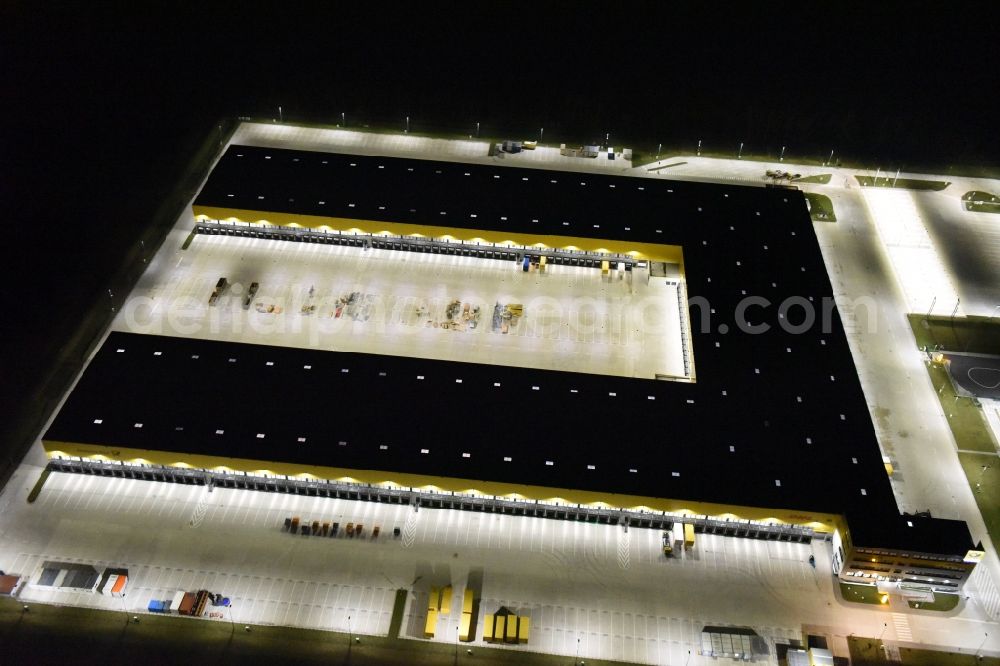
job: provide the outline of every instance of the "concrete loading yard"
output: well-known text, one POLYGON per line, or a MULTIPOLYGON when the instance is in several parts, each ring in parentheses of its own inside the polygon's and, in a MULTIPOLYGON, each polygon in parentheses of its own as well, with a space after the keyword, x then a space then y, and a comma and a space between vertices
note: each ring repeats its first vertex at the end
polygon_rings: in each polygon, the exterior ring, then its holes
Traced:
POLYGON ((115 327, 139 333, 186 334, 204 338, 452 360, 631 377, 685 377, 677 280, 645 280, 646 269, 635 269, 636 279, 604 279, 599 268, 551 264, 545 272, 524 273, 516 261, 272 241, 207 235, 191 245, 171 282, 151 287, 129 303, 115 327), (522 305, 518 320, 503 339, 496 337, 503 326, 491 326, 494 303, 522 305), (207 296, 221 273, 226 275, 228 290, 209 307, 207 296), (252 308, 243 309, 244 294, 251 282, 259 283, 252 308), (442 331, 468 334, 442 338, 442 331), (459 312, 448 311, 457 299, 459 312))

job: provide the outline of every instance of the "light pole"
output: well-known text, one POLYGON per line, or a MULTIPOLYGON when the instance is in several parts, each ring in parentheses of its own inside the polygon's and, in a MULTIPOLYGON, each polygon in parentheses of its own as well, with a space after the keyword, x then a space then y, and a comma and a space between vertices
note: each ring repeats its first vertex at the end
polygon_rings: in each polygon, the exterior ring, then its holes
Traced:
POLYGON ((540 144, 543 140, 544 136, 544 127, 541 127, 540 130, 539 138, 539 142, 540 144))
POLYGON ((887 628, 887 623, 883 623, 883 628, 880 633, 878 639, 879 642, 881 642, 885 632, 887 628))
POLYGON ((279 122, 283 122, 283 115, 282 108, 279 104, 278 108, 279 112, 279 122))
POLYGON ((738 152, 738 159, 741 159, 742 151, 744 144, 743 142, 740 142, 740 144, 738 152))
POLYGON ((700 156, 701 153, 702 141, 701 139, 698 140, 697 151, 697 156, 700 156))
POLYGON ((662 151, 662 143, 659 143, 658 146, 657 154, 656 156, 658 160, 660 155, 660 154, 662 151))
POLYGON ((893 185, 894 189, 896 187, 896 183, 900 172, 900 168, 897 168, 897 171, 893 180, 893 185))
POLYGON ((341 126, 344 127, 346 126, 345 112, 341 112, 341 126))
POLYGON ((786 147, 787 146, 782 146, 779 158, 779 162, 783 162, 783 157, 786 147))
POLYGON ((409 117, 408 115, 406 116, 405 133, 408 133, 409 129, 409 117))
POLYGON ((980 652, 985 644, 985 643, 988 638, 988 633, 984 633, 984 638, 980 645, 977 649, 975 656, 977 660, 980 658, 980 652))
POLYGON ((577 648, 576 653, 575 666, 579 666, 580 639, 578 636, 577 641, 577 648))
POLYGON ((477 121, 476 126, 476 137, 479 138, 480 132, 480 122, 477 121))
POLYGON ((827 165, 833 164, 832 163, 832 158, 834 154, 834 150, 832 148, 831 150, 827 161, 827 165))

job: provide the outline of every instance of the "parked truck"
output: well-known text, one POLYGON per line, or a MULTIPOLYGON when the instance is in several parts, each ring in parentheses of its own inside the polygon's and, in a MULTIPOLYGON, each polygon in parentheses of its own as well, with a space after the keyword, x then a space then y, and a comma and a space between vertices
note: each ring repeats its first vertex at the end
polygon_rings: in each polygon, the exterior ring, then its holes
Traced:
POLYGON ((675 554, 679 554, 680 550, 684 548, 684 524, 680 522, 675 522, 671 530, 673 543, 673 549, 675 554))
POLYGON ((216 305, 217 301, 223 294, 228 286, 228 281, 226 277, 220 277, 209 299, 209 305, 212 306, 216 305))
POLYGON ((662 551, 665 556, 670 557, 673 555, 673 535, 672 530, 662 532, 662 551))
POLYGON ((695 532, 693 524, 688 523, 684 525, 684 549, 687 550, 693 549, 695 544, 695 532))
POLYGON ((194 611, 197 598, 197 594, 190 592, 183 592, 183 596, 178 607, 178 613, 182 615, 194 615, 194 611))
POLYGON ((128 581, 128 577, 124 575, 118 575, 116 580, 112 586, 110 592, 111 596, 116 597, 125 597, 125 591, 128 581))
POLYGON ((249 309, 254 297, 257 293, 259 288, 259 282, 252 282, 250 286, 244 299, 243 306, 244 309, 249 309))

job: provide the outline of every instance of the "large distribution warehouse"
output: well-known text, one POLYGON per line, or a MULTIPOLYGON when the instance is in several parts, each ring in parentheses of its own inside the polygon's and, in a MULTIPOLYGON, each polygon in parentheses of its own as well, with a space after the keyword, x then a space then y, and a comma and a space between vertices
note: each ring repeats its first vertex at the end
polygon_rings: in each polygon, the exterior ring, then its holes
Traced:
MULTIPOLYGON (((308 299, 278 316, 351 321, 310 345, 290 344, 278 334, 253 343, 218 332, 183 336, 114 331, 97 353, 42 441, 56 469, 108 473, 483 510, 661 527, 681 520, 699 531, 793 540, 833 536, 835 570, 844 580, 904 581, 947 592, 959 588, 981 554, 963 522, 899 514, 803 196, 796 190, 755 188, 231 145, 195 201, 196 233, 344 247, 343 257, 377 257, 387 267, 410 261, 401 281, 386 269, 361 275, 342 298, 311 305, 308 299), (424 273, 445 284, 467 283, 468 293, 406 296, 424 273), (475 283, 468 277, 476 261, 490 268, 491 283, 475 283), (560 309, 558 293, 572 288, 577 309, 560 309)), ((242 317, 274 317, 281 308, 255 299, 256 289, 217 301, 233 275, 220 275, 220 291, 203 298, 242 317)))

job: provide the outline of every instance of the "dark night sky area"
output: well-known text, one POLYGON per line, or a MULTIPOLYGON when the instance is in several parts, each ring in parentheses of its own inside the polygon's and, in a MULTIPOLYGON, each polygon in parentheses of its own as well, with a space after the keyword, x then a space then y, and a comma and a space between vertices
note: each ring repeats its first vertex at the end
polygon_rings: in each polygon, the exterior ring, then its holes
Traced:
POLYGON ((617 145, 644 140, 691 149, 700 137, 710 149, 779 150, 819 157, 833 148, 846 159, 892 167, 919 164, 997 164, 1000 146, 996 131, 997 105, 990 97, 997 82, 996 10, 991 3, 672 3, 400 3, 375 7, 368 3, 191 3, 181 11, 178 3, 37 3, 15 0, 0 7, 0 88, 5 92, 0 127, 0 184, 7 227, 0 354, 0 413, 15 414, 54 349, 71 334, 79 317, 102 298, 107 281, 189 159, 191 147, 224 115, 276 115, 280 103, 287 117, 333 120, 343 110, 352 122, 400 121, 408 113, 415 127, 483 127, 484 133, 515 136, 546 127, 546 140, 585 141, 610 132, 617 145))

